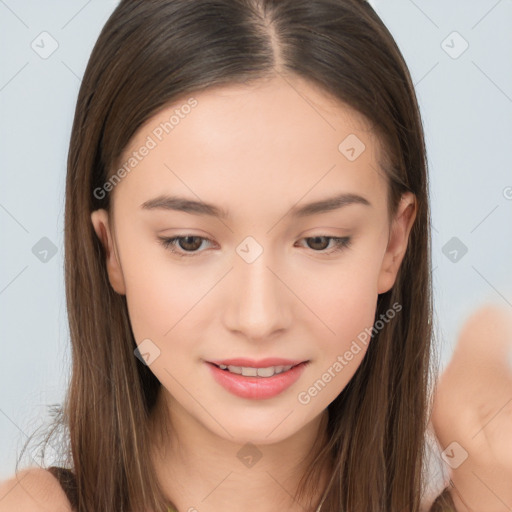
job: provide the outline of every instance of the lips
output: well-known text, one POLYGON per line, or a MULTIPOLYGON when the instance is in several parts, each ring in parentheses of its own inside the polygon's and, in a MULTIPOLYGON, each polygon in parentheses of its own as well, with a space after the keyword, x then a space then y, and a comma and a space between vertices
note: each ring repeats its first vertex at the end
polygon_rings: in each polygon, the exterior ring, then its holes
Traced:
MULTIPOLYGON (((205 361, 206 365, 211 373, 215 381, 226 390, 236 396, 247 399, 259 400, 272 398, 278 396, 293 385, 298 380, 305 370, 308 362, 302 362, 291 367, 286 365, 289 369, 273 376, 246 376, 222 369, 214 363, 205 361)), ((297 362, 284 359, 269 359, 258 361, 243 359, 226 360, 226 362, 236 361, 253 364, 268 365, 268 361, 289 362, 297 362)), ((258 366, 259 371, 267 366, 258 366)), ((223 364, 220 360, 218 364, 223 364)))
POLYGON ((232 359, 207 361, 217 366, 223 365, 226 366, 251 367, 252 368, 265 368, 275 366, 295 366, 308 361, 302 360, 294 360, 279 358, 267 358, 260 360, 256 360, 245 358, 236 358, 232 359))

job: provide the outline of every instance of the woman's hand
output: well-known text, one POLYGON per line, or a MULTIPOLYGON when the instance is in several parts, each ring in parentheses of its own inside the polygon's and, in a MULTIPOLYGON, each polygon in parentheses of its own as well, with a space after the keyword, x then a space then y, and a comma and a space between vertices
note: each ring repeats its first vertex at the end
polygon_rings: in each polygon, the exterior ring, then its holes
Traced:
POLYGON ((438 382, 432 414, 432 424, 443 451, 443 459, 448 463, 454 488, 450 490, 458 512, 485 512, 512 511, 512 308, 501 309, 494 306, 486 306, 474 312, 463 327, 451 360, 438 382))

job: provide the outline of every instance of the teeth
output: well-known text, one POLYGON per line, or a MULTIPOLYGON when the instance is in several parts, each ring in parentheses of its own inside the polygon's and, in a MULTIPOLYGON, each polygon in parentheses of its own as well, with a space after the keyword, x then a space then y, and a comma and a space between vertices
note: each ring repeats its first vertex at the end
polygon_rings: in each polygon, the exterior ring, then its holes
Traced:
POLYGON ((251 367, 245 368, 247 367, 242 367, 241 370, 242 375, 245 376, 254 376, 252 377, 258 376, 258 369, 254 368, 249 368, 251 367))
POLYGON ((271 377, 276 374, 282 373, 292 368, 292 365, 286 366, 274 366, 263 368, 243 367, 230 365, 228 366, 220 364, 219 367, 223 370, 227 370, 233 373, 245 376, 262 377, 271 377))
MULTIPOLYGON (((276 372, 274 367, 267 367, 269 368, 264 368, 254 369, 252 370, 256 370, 256 375, 260 377, 269 377, 273 376, 276 372)), ((243 371, 243 375, 246 375, 245 371, 243 371)))

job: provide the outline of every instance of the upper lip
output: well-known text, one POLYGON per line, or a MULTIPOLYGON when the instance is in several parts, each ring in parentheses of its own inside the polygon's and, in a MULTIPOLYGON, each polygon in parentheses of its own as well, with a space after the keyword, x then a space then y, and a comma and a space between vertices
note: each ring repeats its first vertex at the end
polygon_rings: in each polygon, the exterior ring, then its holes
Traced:
POLYGON ((232 359, 210 361, 206 361, 218 366, 220 365, 231 366, 246 367, 261 368, 265 368, 275 366, 294 366, 307 361, 301 360, 292 360, 280 358, 267 358, 259 360, 255 360, 246 358, 236 358, 232 359))

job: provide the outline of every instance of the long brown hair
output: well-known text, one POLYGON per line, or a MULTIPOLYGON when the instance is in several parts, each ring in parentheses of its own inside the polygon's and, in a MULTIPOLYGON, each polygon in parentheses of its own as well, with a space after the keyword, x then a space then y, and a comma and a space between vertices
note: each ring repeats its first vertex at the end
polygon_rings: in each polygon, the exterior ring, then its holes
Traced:
POLYGON ((322 512, 356 511, 418 511, 425 486, 425 435, 437 372, 437 353, 433 347, 430 228, 427 163, 422 122, 411 77, 403 57, 391 35, 371 6, 364 0, 123 0, 108 19, 93 49, 79 91, 69 149, 65 209, 65 279, 72 353, 72 373, 61 420, 69 430, 69 461, 75 474, 78 512, 165 511, 172 504, 160 488, 150 459, 149 430, 151 415, 161 385, 150 369, 134 356, 135 343, 124 297, 112 289, 107 275, 104 250, 91 225, 90 214, 94 209, 110 207, 110 194, 95 194, 118 169, 120 156, 139 127, 170 102, 213 86, 246 83, 279 75, 295 74, 319 86, 329 95, 357 110, 369 120, 384 149, 381 167, 388 180, 388 218, 394 217, 402 192, 411 191, 417 198, 417 212, 406 253, 393 288, 377 297, 376 320, 398 303, 402 311, 374 335, 360 367, 344 390, 328 407, 327 440, 312 454, 312 462, 297 491, 297 497, 314 490, 321 468, 332 465, 332 478, 325 490, 322 512))

